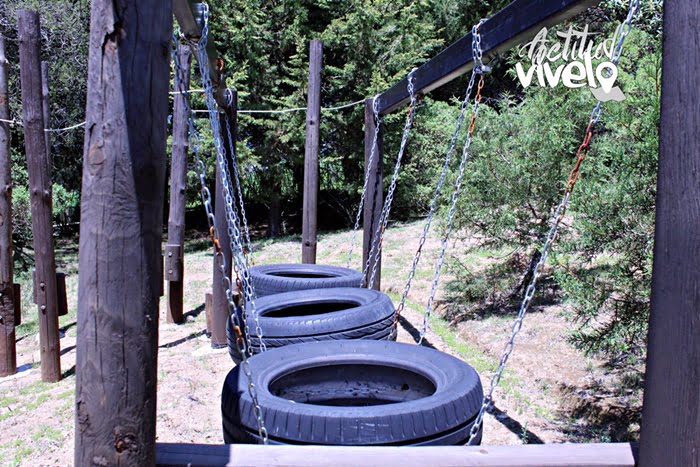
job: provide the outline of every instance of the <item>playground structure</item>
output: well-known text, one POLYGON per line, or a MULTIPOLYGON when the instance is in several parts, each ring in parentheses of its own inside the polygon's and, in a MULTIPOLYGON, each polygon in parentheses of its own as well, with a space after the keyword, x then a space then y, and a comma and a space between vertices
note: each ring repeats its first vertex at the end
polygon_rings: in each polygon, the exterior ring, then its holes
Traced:
MULTIPOLYGON (((86 149, 83 210, 87 212, 81 234, 81 287, 79 336, 85 340, 78 347, 77 388, 76 464, 96 463, 175 464, 191 461, 203 465, 223 465, 228 461, 253 465, 362 463, 362 459, 391 464, 399 458, 434 465, 480 462, 484 465, 522 465, 529 460, 533 465, 634 465, 634 459, 630 445, 457 448, 412 448, 408 455, 404 448, 232 447, 180 446, 155 446, 155 349, 157 342, 157 300, 161 279, 159 212, 162 208, 165 138, 161 123, 167 110, 167 64, 135 38, 116 39, 110 25, 100 25, 109 47, 91 51, 91 64, 101 62, 117 83, 127 76, 139 77, 122 85, 121 103, 108 94, 110 84, 91 75, 91 87, 102 100, 89 102, 87 138, 96 138, 86 149), (114 202, 124 209, 114 220, 129 228, 114 234, 95 222, 101 215, 114 216, 114 202), (132 165, 139 168, 114 194, 106 197, 104 189, 132 165), (123 125, 106 139, 101 133, 102 118, 121 120, 123 125), (146 98, 154 104, 151 116, 137 113, 137 101, 146 98), (134 253, 134 258, 117 255, 116 241, 134 253), (118 395, 126 388, 130 396, 128 405, 118 395), (130 320, 120 315, 124 309, 134 310, 130 320), (129 296, 115 293, 113 288, 133 291, 129 296), (133 53, 136 65, 125 59, 124 53, 133 53), (148 74, 135 68, 148 62, 148 74), (129 155, 118 152, 118 147, 130 147, 129 155), (96 401, 92 393, 104 394, 104 400, 96 401), (139 128, 149 128, 156 134, 144 134, 139 128)), ((698 69, 698 52, 682 45, 698 32, 682 27, 679 18, 692 12, 690 0, 667 1, 665 14, 664 71, 657 228, 644 417, 655 422, 643 425, 639 465, 691 465, 698 462, 697 372, 685 372, 700 366, 697 338, 698 269, 697 260, 700 213, 697 203, 697 160, 684 159, 683 154, 694 154, 698 144, 683 137, 697 129, 697 113, 693 107, 681 120, 673 110, 694 105, 689 77, 698 69)), ((595 1, 517 1, 482 25, 485 58, 520 42, 545 24, 556 24, 595 1)), ((415 88, 423 93, 470 69, 469 35, 415 71, 415 88), (454 65, 447 72, 445 62, 454 65)), ((381 200, 381 138, 375 139, 374 111, 367 101, 366 145, 379 156, 367 169, 370 175, 367 198, 379 201, 365 204, 365 261, 379 263, 371 254, 371 234, 379 225, 381 200)), ((168 41, 170 14, 168 6, 152 5, 140 13, 161 26, 148 33, 150 41, 168 41)), ((409 99, 402 81, 378 98, 380 113, 388 113, 409 99)), ((92 14, 117 15, 106 2, 94 2, 92 14)), ((122 23, 126 27, 139 19, 126 12, 122 23)), ((365 280, 378 289, 379 274, 365 280)), ((184 2, 175 2, 177 11, 184 2)))

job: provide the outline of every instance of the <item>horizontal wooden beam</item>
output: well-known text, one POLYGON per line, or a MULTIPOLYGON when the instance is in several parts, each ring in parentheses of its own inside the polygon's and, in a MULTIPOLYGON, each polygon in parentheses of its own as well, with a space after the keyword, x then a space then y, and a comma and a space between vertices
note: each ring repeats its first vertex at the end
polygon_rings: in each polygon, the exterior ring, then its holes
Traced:
MULTIPOLYGON (((490 18, 480 27, 482 49, 485 63, 515 46, 533 37, 544 27, 550 27, 570 18, 591 6, 600 2, 600 0, 515 0, 490 18)), ((414 86, 417 93, 425 94, 473 69, 472 36, 470 32, 417 69, 414 76, 414 86)), ((379 110, 382 115, 392 112, 409 101, 409 95, 407 89, 407 78, 404 78, 379 96, 379 110)))
POLYGON ((156 451, 156 465, 161 466, 180 466, 219 467, 223 466, 274 467, 288 467, 307 466, 311 467, 376 466, 390 466, 399 464, 403 467, 477 466, 492 467, 538 466, 543 467, 635 467, 636 446, 628 443, 520 445, 506 446, 384 447, 317 446, 210 445, 158 443, 156 451))
MULTIPOLYGON (((203 16, 205 4, 196 2, 189 0, 173 0, 173 13, 180 27, 180 31, 185 38, 195 42, 201 38, 204 25, 204 20, 203 16)), ((222 72, 220 65, 220 56, 215 46, 214 38, 209 30, 206 49, 207 49, 209 71, 212 82, 214 86, 214 96, 219 106, 225 108, 227 105, 225 97, 225 85, 222 72)), ((196 52, 193 47, 193 54, 198 59, 196 52)))

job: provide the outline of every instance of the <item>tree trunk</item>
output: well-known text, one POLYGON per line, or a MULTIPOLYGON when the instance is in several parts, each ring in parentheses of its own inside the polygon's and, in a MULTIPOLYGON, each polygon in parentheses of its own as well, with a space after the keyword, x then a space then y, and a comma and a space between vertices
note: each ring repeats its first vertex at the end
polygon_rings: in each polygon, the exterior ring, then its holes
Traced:
POLYGON ((76 379, 75 465, 155 465, 158 314, 162 261, 161 250, 166 169, 166 150, 172 9, 171 1, 92 0, 85 144, 81 209, 76 379))
POLYGON ((267 231, 268 237, 279 237, 282 233, 282 225, 281 204, 281 200, 280 195, 276 192, 272 192, 271 197, 270 203, 269 222, 267 231))

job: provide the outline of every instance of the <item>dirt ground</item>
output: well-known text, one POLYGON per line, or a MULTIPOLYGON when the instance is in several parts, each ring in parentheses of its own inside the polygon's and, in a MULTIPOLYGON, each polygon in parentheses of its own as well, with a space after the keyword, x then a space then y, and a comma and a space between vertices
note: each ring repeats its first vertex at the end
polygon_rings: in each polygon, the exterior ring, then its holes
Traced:
MULTIPOLYGON (((588 408, 604 406, 607 415, 636 402, 633 395, 600 396, 608 393, 590 389, 609 382, 601 362, 586 357, 569 345, 566 338, 571 329, 559 305, 536 309, 528 316, 500 387, 495 391, 495 409, 486 417, 483 444, 507 444, 579 441, 610 441, 604 427, 588 408)), ((161 301, 158 368, 157 441, 162 442, 197 443, 222 443, 220 400, 222 382, 233 365, 226 350, 212 350, 207 336, 203 303, 204 293, 211 284, 211 253, 199 247, 203 242, 193 240, 187 248, 185 297, 186 323, 181 325, 165 324, 165 300, 161 301)), ((72 466, 74 420, 75 356, 76 331, 75 320, 77 269, 73 250, 64 262, 68 273, 70 315, 62 320, 61 361, 64 378, 57 384, 41 383, 37 331, 19 332, 17 347, 19 374, 0 380, 0 431, 4 434, 0 450, 0 465, 72 466)), ((426 341, 437 349, 465 359, 479 371, 486 389, 510 330, 511 315, 463 322, 454 329, 438 318, 433 319, 426 341)), ((385 245, 382 287, 396 303, 403 286, 422 224, 413 223, 389 228, 385 245)), ((429 240, 401 324, 399 341, 412 342, 422 326, 424 302, 429 292, 433 265, 438 249, 438 240, 429 240)), ((257 263, 298 262, 301 248, 297 238, 261 242, 255 245, 257 263)), ((351 234, 345 232, 325 235, 319 240, 318 263, 345 265, 351 234)), ((35 313, 35 307, 25 307, 24 316, 35 313)), ((352 265, 359 267, 358 251, 352 265)))

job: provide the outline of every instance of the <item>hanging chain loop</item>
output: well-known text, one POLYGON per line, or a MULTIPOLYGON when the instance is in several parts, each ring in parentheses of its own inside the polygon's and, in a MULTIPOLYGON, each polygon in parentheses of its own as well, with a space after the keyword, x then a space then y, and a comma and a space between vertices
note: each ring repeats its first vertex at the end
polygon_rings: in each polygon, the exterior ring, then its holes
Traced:
MULTIPOLYGON (((248 392, 252 400, 254 413, 258 427, 258 432, 264 444, 268 444, 268 434, 263 420, 256 389, 252 377, 252 371, 248 359, 251 353, 249 335, 244 340, 240 332, 241 328, 246 329, 245 320, 246 312, 241 313, 242 320, 238 317, 232 291, 232 281, 226 274, 226 259, 222 252, 212 202, 211 193, 206 183, 206 168, 200 153, 200 138, 196 128, 188 94, 181 90, 186 98, 185 102, 188 119, 191 146, 196 158, 196 168, 201 187, 201 194, 207 217, 210 235, 216 250, 215 255, 222 273, 222 282, 226 294, 228 311, 236 330, 236 338, 229 341, 234 343, 242 359, 240 365, 247 380, 248 392)), ((204 4, 204 26, 201 40, 194 45, 197 52, 201 75, 205 86, 207 101, 217 155, 217 161, 221 170, 222 187, 225 197, 227 223, 230 236, 233 261, 232 265, 238 276, 237 283, 247 282, 248 288, 253 289, 242 252, 240 232, 233 209, 233 201, 230 188, 230 175, 226 171, 227 165, 223 153, 223 146, 221 140, 221 131, 217 117, 216 104, 213 97, 213 86, 209 74, 206 47, 208 28, 208 5, 204 4), (239 275, 241 267, 246 268, 243 272, 242 281, 239 275)), ((179 78, 182 69, 175 48, 173 54, 176 72, 176 87, 182 88, 179 78)), ((249 303, 246 299, 246 308, 249 303)))
POLYGON ((363 271, 362 281, 360 286, 371 288, 376 276, 381 254, 381 249, 383 238, 387 225, 400 170, 402 160, 406 147, 408 139, 415 115, 418 98, 415 92, 414 83, 414 76, 417 68, 413 68, 408 75, 407 80, 407 88, 410 98, 410 105, 404 128, 399 151, 385 202, 373 236, 370 250, 363 271), (372 270, 368 280, 368 272, 371 264, 372 270))
MULTIPOLYGON (((474 126, 481 99, 481 90, 483 86, 483 75, 485 68, 481 60, 482 54, 481 50, 479 29, 484 20, 482 20, 472 28, 472 52, 474 59, 474 65, 461 106, 460 111, 434 194, 430 206, 419 242, 399 304, 396 309, 392 330, 392 336, 396 336, 399 319, 404 308, 422 253, 442 191, 443 186, 448 174, 453 155, 466 114, 477 75, 480 77, 467 135, 467 142, 463 150, 458 179, 452 198, 452 205, 450 209, 449 224, 453 215, 463 175, 469 147, 474 130, 474 126)), ((439 278, 439 269, 442 265, 447 238, 443 237, 443 246, 437 268, 436 276, 433 282, 433 290, 431 294, 423 324, 423 329, 420 334, 419 345, 427 332, 427 325, 437 282, 439 278)))
MULTIPOLYGON (((552 218, 551 225, 541 249, 542 253, 539 260, 533 270, 531 279, 527 287, 517 315, 512 324, 510 336, 504 348, 497 368, 491 380, 489 390, 484 396, 480 410, 472 426, 467 444, 470 444, 480 431, 485 413, 489 410, 493 402, 494 392, 501 379, 508 360, 514 348, 516 337, 522 327, 525 315, 535 294, 537 282, 542 272, 545 262, 558 235, 558 228, 566 212, 571 195, 579 177, 581 165, 588 152, 593 135, 593 128, 601 115, 602 102, 598 101, 591 114, 582 142, 577 151, 575 164, 569 176, 563 196, 555 210, 552 218)), ((621 54, 624 41, 630 30, 633 18, 639 7, 639 0, 631 0, 627 16, 621 27, 621 33, 614 49, 612 63, 617 64, 621 54)))

